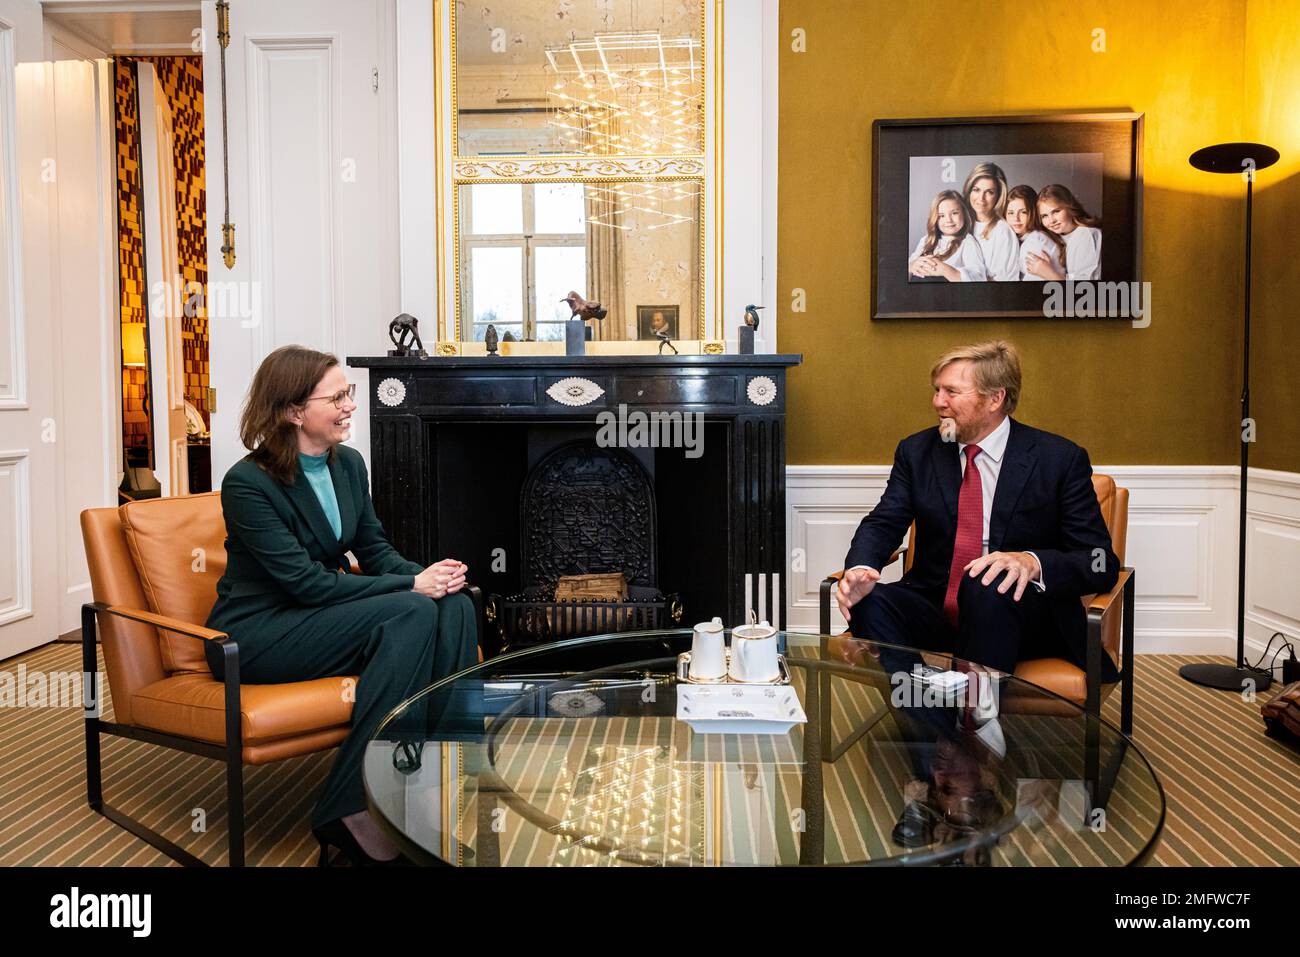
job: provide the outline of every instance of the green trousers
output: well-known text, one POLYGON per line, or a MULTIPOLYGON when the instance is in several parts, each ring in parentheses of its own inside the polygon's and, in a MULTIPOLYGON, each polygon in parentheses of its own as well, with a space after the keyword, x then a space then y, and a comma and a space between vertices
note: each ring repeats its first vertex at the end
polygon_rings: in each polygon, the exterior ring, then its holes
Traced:
POLYGON ((409 591, 380 595, 320 608, 288 632, 260 646, 255 619, 246 623, 235 637, 239 646, 241 683, 279 683, 358 674, 352 716, 352 730, 342 744, 325 783, 312 818, 313 828, 366 808, 361 770, 367 744, 383 718, 403 701, 442 678, 471 666, 477 661, 474 606, 468 596, 460 592, 437 600, 409 591))

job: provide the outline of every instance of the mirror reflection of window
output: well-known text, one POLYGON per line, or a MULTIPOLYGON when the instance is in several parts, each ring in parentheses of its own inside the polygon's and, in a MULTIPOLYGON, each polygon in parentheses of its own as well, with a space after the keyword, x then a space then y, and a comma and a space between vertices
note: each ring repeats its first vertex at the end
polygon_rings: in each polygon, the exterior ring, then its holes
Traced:
POLYGON ((564 340, 564 324, 571 316, 570 305, 560 301, 571 290, 583 291, 587 286, 585 248, 581 246, 539 246, 536 251, 535 264, 536 280, 533 307, 537 322, 538 333, 536 337, 539 341, 564 340))
POLYGON ((517 247, 488 247, 473 248, 470 255, 471 280, 470 285, 473 307, 473 340, 484 340, 488 324, 495 325, 499 336, 510 330, 519 339, 524 338, 524 302, 522 292, 523 262, 522 248, 517 247), (515 282, 509 281, 512 276, 517 277, 515 282))
POLYGON ((595 340, 651 339, 638 310, 647 304, 671 306, 675 311, 676 337, 698 336, 699 238, 702 192, 699 182, 685 181, 598 181, 582 183, 472 183, 457 188, 461 234, 460 313, 463 338, 482 341, 491 322, 502 336, 508 328, 517 340, 561 341, 568 308, 559 301, 572 289, 587 299, 599 300, 610 315, 591 324, 595 340), (512 250, 510 258, 487 258, 483 250, 512 250), (510 286, 508 292, 491 288, 494 281, 510 286))
POLYGON ((523 232, 523 213, 522 186, 513 184, 486 184, 473 187, 473 197, 471 223, 471 232, 477 235, 518 234, 523 232))
POLYGON ((499 337, 510 331, 518 340, 564 340, 564 321, 570 317, 569 307, 560 301, 570 291, 587 289, 585 195, 583 184, 474 184, 462 188, 462 221, 468 225, 461 238, 469 274, 462 283, 462 315, 472 317, 469 339, 483 341, 489 324, 495 325, 499 337))
POLYGON ((584 211, 584 185, 577 183, 544 183, 534 185, 536 228, 537 233, 563 233, 574 234, 582 232, 585 228, 584 211))

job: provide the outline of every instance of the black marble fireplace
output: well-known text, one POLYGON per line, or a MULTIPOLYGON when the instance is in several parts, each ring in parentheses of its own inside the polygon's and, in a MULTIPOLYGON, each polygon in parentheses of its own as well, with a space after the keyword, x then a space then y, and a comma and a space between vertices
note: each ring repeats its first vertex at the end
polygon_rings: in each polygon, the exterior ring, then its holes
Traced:
MULTIPOLYGON (((348 366, 370 369, 371 482, 376 511, 395 546, 412 560, 428 562, 451 556, 469 563, 471 581, 488 593, 515 595, 531 582, 524 536, 533 534, 532 551, 536 555, 536 524, 526 521, 524 499, 539 466, 564 448, 608 446, 611 436, 640 466, 649 483, 654 521, 629 528, 627 534, 655 539, 643 544, 656 589, 680 599, 686 625, 718 615, 729 625, 743 621, 749 608, 782 626, 785 601, 785 371, 802 360, 798 355, 724 356, 450 357, 436 358, 348 357, 348 366)), ((569 508, 610 509, 606 496, 570 496, 569 508)))

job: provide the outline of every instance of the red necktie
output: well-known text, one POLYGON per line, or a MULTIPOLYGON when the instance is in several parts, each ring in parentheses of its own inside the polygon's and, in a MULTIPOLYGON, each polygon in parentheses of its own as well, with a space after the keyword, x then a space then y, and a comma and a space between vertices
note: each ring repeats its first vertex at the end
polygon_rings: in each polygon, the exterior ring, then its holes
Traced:
POLYGON ((944 602, 944 614, 950 624, 955 628, 958 621, 958 606, 957 599, 960 582, 966 565, 981 556, 983 551, 983 502, 981 477, 974 463, 975 458, 982 450, 976 445, 967 445, 963 451, 967 459, 959 496, 958 515, 949 580, 944 602))

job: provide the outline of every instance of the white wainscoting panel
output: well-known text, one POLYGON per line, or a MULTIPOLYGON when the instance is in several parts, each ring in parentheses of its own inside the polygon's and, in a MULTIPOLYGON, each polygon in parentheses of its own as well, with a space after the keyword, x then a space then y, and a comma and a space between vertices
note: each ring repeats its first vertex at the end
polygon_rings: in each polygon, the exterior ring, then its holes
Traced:
POLYGON ((1300 625, 1300 474, 1260 469, 1251 469, 1247 524, 1247 578, 1246 633, 1249 659, 1253 660, 1260 651, 1250 652, 1256 645, 1261 651, 1274 633, 1280 631, 1299 647, 1300 625))
MULTIPOLYGON (((1232 466, 1133 466, 1095 465, 1095 471, 1113 476, 1118 484, 1131 490, 1126 564, 1136 569, 1135 648, 1138 653, 1235 654, 1237 567, 1238 470, 1232 466)), ((792 631, 817 631, 819 584, 827 573, 840 569, 858 521, 878 502, 888 479, 889 465, 856 466, 790 466, 787 471, 787 538, 793 559, 789 580, 787 620, 792 631)), ((1300 474, 1252 469, 1248 528, 1247 657, 1254 661, 1273 632, 1281 630, 1293 638, 1300 633, 1300 592, 1294 571, 1300 567, 1300 474)), ((832 628, 843 628, 843 620, 832 606, 832 628)), ((898 568, 887 570, 885 581, 898 577, 898 568)))
POLYGON ((28 450, 0 451, 0 625, 26 618, 33 615, 31 513, 31 494, 28 450))

